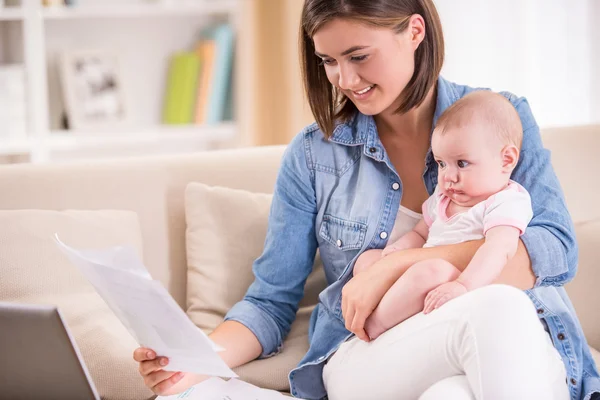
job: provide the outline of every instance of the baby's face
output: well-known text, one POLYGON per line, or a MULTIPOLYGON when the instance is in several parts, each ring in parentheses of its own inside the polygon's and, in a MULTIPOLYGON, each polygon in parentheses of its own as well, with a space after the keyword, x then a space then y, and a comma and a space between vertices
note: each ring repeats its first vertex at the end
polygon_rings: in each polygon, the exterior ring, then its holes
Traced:
POLYGON ((466 127, 448 129, 442 134, 435 130, 432 139, 432 150, 438 165, 438 184, 443 193, 449 197, 455 203, 462 206, 472 206, 486 199, 504 188, 508 182, 510 175, 503 168, 502 153, 503 145, 488 128, 480 127, 481 124, 472 124, 466 127))

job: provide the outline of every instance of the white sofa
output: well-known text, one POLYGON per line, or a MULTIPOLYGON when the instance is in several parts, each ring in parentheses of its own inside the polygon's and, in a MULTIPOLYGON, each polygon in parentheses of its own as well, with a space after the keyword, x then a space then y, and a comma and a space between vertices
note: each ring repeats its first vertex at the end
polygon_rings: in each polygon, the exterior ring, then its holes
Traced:
MULTIPOLYGON (((137 213, 140 222, 144 261, 153 277, 161 281, 180 305, 186 308, 186 225, 184 203, 184 192, 189 182, 196 182, 266 193, 271 193, 284 147, 279 146, 199 153, 192 155, 169 157, 157 157, 73 164, 7 166, 0 168, 0 185, 3 194, 0 198, 0 210, 33 209, 57 210, 70 209, 107 209, 132 210, 137 213)), ((590 345, 600 350, 600 315, 597 310, 600 303, 600 260, 600 208, 594 204, 600 192, 597 185, 598 179, 594 166, 596 153, 600 150, 600 126, 546 129, 542 134, 545 145, 553 152, 553 163, 567 197, 568 204, 576 225, 581 252, 578 276, 568 287, 590 345)), ((129 378, 132 386, 140 387, 140 379, 130 373, 129 378)), ((106 366, 109 374, 120 375, 119 367, 106 366)), ((151 393, 141 391, 140 398, 150 397, 151 393)), ((119 398, 113 394, 105 394, 105 398, 119 398)), ((0 264, 0 280, 4 273, 0 264)), ((257 373, 268 374, 272 372, 264 370, 257 373)), ((600 354, 594 351, 598 363, 600 354)), ((35 275, 36 271, 32 269, 28 273, 35 275)), ((7 251, 0 247, 0 253, 7 251)))

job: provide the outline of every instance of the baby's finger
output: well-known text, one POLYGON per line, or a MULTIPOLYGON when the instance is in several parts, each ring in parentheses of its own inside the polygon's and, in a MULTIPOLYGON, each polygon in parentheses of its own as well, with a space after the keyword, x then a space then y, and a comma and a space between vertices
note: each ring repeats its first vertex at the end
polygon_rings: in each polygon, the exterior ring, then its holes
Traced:
POLYGON ((439 292, 435 289, 429 293, 426 299, 426 305, 424 309, 424 313, 426 314, 430 313, 433 309, 438 297, 439 297, 439 292))
POLYGON ((450 295, 446 294, 437 299, 434 309, 437 309, 447 302, 451 297, 450 295))

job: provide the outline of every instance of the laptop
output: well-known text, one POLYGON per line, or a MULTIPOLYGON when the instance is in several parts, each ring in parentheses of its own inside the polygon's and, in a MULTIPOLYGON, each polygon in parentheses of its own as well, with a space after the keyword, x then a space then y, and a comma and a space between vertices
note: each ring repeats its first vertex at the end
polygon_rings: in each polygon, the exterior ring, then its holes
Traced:
POLYGON ((46 399, 68 400, 72 399, 83 400, 101 400, 75 342, 57 308, 52 306, 36 305, 28 305, 0 302, 0 398, 16 400, 25 399, 29 400, 46 399))

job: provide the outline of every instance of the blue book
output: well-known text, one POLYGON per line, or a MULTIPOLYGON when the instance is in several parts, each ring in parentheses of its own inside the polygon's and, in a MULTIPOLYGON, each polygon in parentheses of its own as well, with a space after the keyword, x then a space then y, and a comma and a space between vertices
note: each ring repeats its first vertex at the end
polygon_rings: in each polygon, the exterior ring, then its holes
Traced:
POLYGON ((224 24, 215 28, 212 34, 216 47, 214 62, 213 79, 211 83, 211 89, 208 98, 206 118, 205 122, 209 124, 213 124, 221 122, 226 119, 226 115, 228 112, 228 100, 232 85, 232 68, 234 52, 234 32, 230 25, 224 24))

